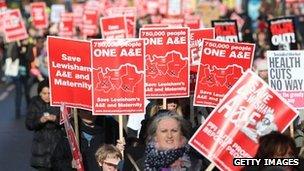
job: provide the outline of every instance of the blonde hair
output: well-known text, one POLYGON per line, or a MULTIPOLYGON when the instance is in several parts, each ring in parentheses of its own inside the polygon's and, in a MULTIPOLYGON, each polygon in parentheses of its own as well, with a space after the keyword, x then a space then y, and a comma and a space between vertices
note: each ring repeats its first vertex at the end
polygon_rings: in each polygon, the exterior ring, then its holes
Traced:
POLYGON ((122 159, 122 155, 120 151, 116 146, 107 144, 102 145, 97 151, 96 150, 95 157, 98 163, 103 163, 104 160, 109 156, 113 156, 113 158, 117 158, 122 159))

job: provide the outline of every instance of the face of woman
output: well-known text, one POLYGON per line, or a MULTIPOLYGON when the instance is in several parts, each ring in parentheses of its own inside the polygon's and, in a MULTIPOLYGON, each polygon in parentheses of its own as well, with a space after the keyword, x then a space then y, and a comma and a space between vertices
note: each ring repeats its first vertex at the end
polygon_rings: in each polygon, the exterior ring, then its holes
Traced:
POLYGON ((41 99, 47 103, 51 102, 50 101, 50 97, 49 94, 50 96, 49 88, 47 87, 45 87, 41 90, 40 95, 41 99))
POLYGON ((157 148, 158 148, 162 150, 175 149, 180 147, 181 146, 182 138, 179 122, 176 120, 171 118, 167 118, 160 121, 157 128, 156 133, 155 142, 156 140, 157 148))

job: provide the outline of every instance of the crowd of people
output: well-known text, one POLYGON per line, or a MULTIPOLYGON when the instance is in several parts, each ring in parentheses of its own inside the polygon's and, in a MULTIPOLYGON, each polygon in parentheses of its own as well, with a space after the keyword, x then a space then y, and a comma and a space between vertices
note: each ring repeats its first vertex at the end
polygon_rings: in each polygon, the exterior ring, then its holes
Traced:
MULTIPOLYGON (((190 99, 168 99, 165 107, 162 100, 151 100, 146 108, 147 112, 142 121, 139 129, 127 128, 124 132, 124 139, 119 139, 118 123, 113 116, 93 116, 91 111, 78 109, 79 123, 79 144, 85 171, 95 171, 99 170, 108 171, 122 170, 129 171, 139 171, 143 170, 152 171, 186 170, 193 171, 206 169, 211 162, 188 145, 188 141, 203 121, 211 112, 213 108, 196 107, 194 111, 194 118, 190 118, 190 99)), ((29 39, 5 44, 2 37, 0 43, 1 75, 1 82, 13 83, 16 89, 15 100, 15 117, 19 119, 22 113, 21 108, 22 96, 25 96, 27 109, 25 125, 28 130, 33 131, 32 154, 30 161, 32 167, 40 171, 49 171, 53 170, 60 171, 76 170, 77 166, 73 158, 67 136, 62 125, 60 125, 60 108, 50 106, 50 90, 48 78, 48 65, 46 41, 46 36, 58 34, 57 24, 51 24, 48 29, 38 30, 31 25, 30 21, 26 21, 29 35, 29 39), (17 75, 13 76, 4 75, 4 68, 5 60, 11 58, 12 61, 19 60, 19 70, 17 75)), ((262 1, 259 9, 257 18, 252 18, 245 10, 238 13, 246 21, 241 29, 242 41, 256 44, 256 49, 253 69, 258 73, 260 77, 267 81, 267 69, 265 53, 270 49, 268 40, 267 21, 277 15, 268 1, 262 1)), ((300 148, 304 145, 302 140, 304 127, 304 123, 299 119, 295 123, 297 141, 287 133, 273 132, 260 138, 256 158, 298 158, 300 154, 300 148)), ((262 166, 242 168, 245 171, 252 171, 276 169, 295 171, 304 170, 303 161, 299 166, 291 167, 271 168, 262 166)), ((284 12, 289 15, 302 15, 300 6, 296 7, 289 5, 284 12)), ((304 35, 302 16, 297 21, 300 42, 299 47, 303 47, 302 33, 304 35)), ((151 17, 148 15, 137 19, 137 34, 142 24, 151 22, 151 17)), ((229 18, 234 11, 229 9, 220 17, 224 19, 229 18)), ((101 33, 95 37, 100 38, 101 33)))

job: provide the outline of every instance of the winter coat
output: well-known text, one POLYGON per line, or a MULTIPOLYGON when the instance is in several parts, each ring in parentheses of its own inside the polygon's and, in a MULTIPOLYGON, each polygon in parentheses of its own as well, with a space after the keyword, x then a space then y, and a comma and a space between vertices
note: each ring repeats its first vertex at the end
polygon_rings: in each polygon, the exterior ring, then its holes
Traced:
POLYGON ((39 167, 52 168, 50 160, 53 152, 56 146, 62 135, 60 130, 59 119, 60 109, 57 107, 51 107, 49 103, 44 102, 39 96, 35 96, 31 101, 30 105, 29 105, 27 114, 26 119, 26 126, 28 130, 34 131, 32 146, 31 166, 35 167, 39 167), (57 116, 57 120, 54 122, 49 121, 45 123, 40 123, 40 119, 45 112, 52 114, 57 116))

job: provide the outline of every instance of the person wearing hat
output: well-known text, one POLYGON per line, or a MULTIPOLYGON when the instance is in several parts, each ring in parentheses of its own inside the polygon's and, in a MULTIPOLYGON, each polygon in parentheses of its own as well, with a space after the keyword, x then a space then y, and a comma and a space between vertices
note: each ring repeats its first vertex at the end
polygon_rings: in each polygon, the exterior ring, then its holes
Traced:
POLYGON ((51 170, 52 168, 51 161, 51 157, 54 150, 58 141, 62 135, 61 132, 61 126, 59 125, 59 121, 60 107, 54 107, 50 106, 50 93, 48 80, 43 80, 45 81, 40 82, 38 86, 38 95, 32 98, 27 113, 25 123, 27 129, 34 132, 32 146, 31 166, 39 170, 51 170))
POLYGON ((118 171, 119 165, 121 163, 122 159, 122 155, 119 149, 113 145, 106 144, 102 146, 96 151, 95 156, 98 163, 101 168, 102 171, 118 171))

